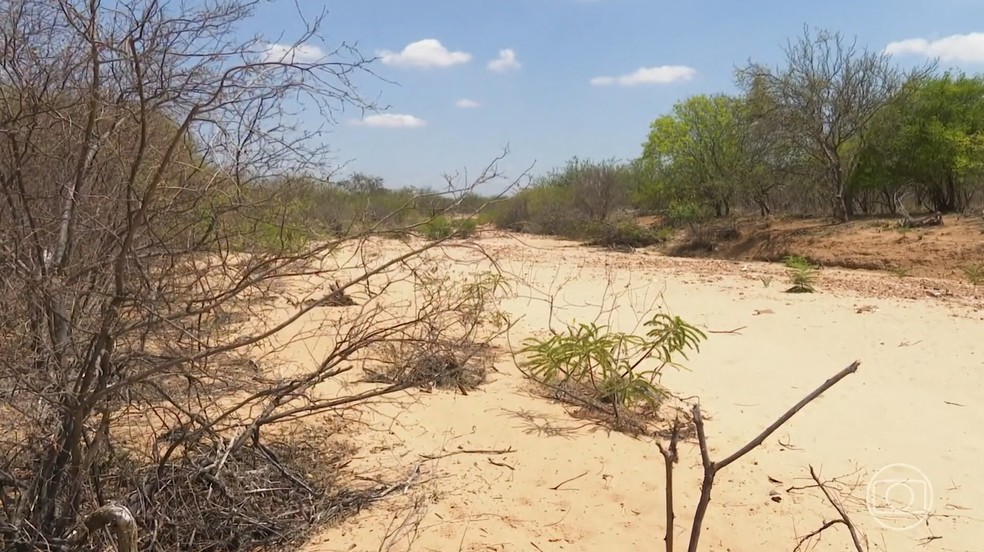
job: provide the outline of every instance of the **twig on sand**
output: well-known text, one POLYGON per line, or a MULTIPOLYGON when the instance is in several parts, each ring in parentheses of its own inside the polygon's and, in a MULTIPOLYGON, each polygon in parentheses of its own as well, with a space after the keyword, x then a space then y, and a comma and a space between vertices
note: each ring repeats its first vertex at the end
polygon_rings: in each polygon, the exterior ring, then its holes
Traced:
POLYGON ((440 459, 460 454, 489 454, 493 455, 500 454, 504 454, 516 452, 511 446, 507 449, 461 449, 443 454, 437 455, 422 455, 422 458, 429 460, 433 460, 440 459))
POLYGON ((835 498, 827 487, 821 480, 811 464, 809 468, 811 477, 828 501, 838 513, 839 518, 825 522, 821 527, 805 536, 801 538, 793 552, 798 552, 808 542, 813 538, 820 535, 825 530, 835 525, 841 524, 848 528, 856 552, 866 552, 867 548, 866 544, 862 543, 863 538, 859 533, 840 501, 835 498))
POLYGON ((549 489, 556 491, 560 490, 560 487, 567 483, 571 482, 580 478, 588 474, 588 472, 583 472, 581 474, 563 481, 549 489))
POLYGON ((709 330, 706 332, 713 334, 735 334, 740 335, 740 331, 747 328, 747 326, 743 326, 730 330, 709 330))
POLYGON ((512 471, 515 471, 515 467, 512 466, 506 463, 501 462, 497 462, 493 460, 490 458, 488 458, 488 462, 493 465, 507 468, 512 471))

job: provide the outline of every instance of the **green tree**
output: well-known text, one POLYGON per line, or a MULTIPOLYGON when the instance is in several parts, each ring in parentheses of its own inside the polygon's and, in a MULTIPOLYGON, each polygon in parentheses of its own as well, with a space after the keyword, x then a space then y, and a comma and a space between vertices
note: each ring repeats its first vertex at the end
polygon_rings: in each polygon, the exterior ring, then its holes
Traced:
MULTIPOLYGON (((653 177, 646 195, 653 201, 695 203, 712 209, 717 216, 727 215, 737 200, 741 200, 747 183, 761 181, 755 178, 762 152, 757 144, 764 143, 764 137, 756 143, 749 132, 746 102, 741 98, 724 95, 700 95, 689 98, 674 105, 671 113, 654 119, 642 156, 653 177)), ((762 188, 758 199, 766 206, 764 195, 768 191, 762 188)))
POLYGON ((859 169, 854 182, 860 187, 879 190, 894 210, 896 192, 902 187, 913 186, 920 203, 936 211, 943 212, 961 210, 966 207, 981 188, 981 178, 984 173, 984 76, 953 75, 949 73, 939 77, 914 81, 912 93, 899 98, 875 120, 864 147, 860 153, 859 169))

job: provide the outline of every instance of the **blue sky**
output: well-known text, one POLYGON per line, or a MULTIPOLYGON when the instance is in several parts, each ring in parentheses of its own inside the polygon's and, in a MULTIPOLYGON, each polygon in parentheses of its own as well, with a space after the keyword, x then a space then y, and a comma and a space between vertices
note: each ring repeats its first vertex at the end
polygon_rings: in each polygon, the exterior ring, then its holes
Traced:
MULTIPOLYGON (((339 161, 348 162, 347 168, 385 177, 388 186, 440 186, 442 173, 467 170, 473 174, 508 144, 511 154, 499 167, 513 177, 535 161, 538 175, 575 157, 595 159, 631 159, 639 154, 651 120, 669 110, 674 102, 695 94, 734 91, 733 69, 749 60, 773 64, 781 62, 784 41, 801 33, 804 24, 841 32, 874 49, 890 48, 901 65, 939 56, 942 67, 956 67, 973 73, 984 69, 984 31, 984 0, 829 0, 814 2, 767 0, 703 0, 669 2, 654 0, 365 0, 331 1, 297 0, 303 12, 313 14, 326 7, 329 11, 322 43, 311 44, 324 50, 342 41, 355 42, 366 56, 381 56, 372 69, 395 85, 371 78, 359 78, 360 91, 390 109, 363 119, 357 111, 346 112, 326 137, 339 161)), ((303 30, 294 0, 271 0, 257 10, 254 30, 286 42, 303 30)))

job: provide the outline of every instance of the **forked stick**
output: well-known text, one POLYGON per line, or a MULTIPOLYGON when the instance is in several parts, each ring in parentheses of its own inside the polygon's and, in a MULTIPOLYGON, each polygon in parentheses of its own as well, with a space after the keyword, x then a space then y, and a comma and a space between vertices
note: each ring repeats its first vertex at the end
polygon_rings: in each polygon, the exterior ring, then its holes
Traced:
MULTIPOLYGON (((861 362, 855 361, 825 382, 791 408, 766 429, 743 447, 723 460, 716 463, 710 459, 706 437, 699 405, 693 406, 693 417, 699 445, 704 475, 701 487, 701 493, 695 512, 688 548, 688 552, 697 552, 702 525, 711 497, 711 492, 715 476, 722 469, 736 461, 761 444, 771 435, 808 404, 847 376, 857 371, 861 362)), ((668 510, 672 510, 672 475, 669 468, 673 463, 667 462, 668 510)), ((672 524, 667 529, 667 552, 672 552, 672 524)), ((673 520, 673 511, 667 511, 667 520, 673 520)), ((665 459, 669 458, 668 454, 664 454, 665 459)))
POLYGON ((834 497, 821 480, 811 464, 809 470, 811 477, 821 491, 839 515, 839 518, 826 522, 818 529, 803 537, 799 542, 793 552, 797 552, 811 539, 819 535, 828 528, 838 524, 842 524, 847 527, 855 548, 856 552, 866 552, 867 548, 862 542, 862 537, 853 523, 842 504, 834 497))

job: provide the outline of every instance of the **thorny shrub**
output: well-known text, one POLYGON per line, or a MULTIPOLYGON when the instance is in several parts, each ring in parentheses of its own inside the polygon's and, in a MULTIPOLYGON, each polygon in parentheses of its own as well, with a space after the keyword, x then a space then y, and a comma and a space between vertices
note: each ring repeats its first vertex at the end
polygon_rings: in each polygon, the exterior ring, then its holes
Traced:
POLYGON ((462 282, 464 276, 440 270, 432 270, 417 274, 414 292, 418 309, 421 305, 436 304, 451 306, 442 315, 426 323, 409 328, 398 340, 391 340, 376 347, 375 365, 364 368, 369 382, 403 384, 414 387, 453 389, 465 393, 484 384, 490 363, 494 360, 491 341, 509 329, 510 323, 508 316, 499 306, 499 301, 512 292, 505 279, 500 273, 486 272, 476 274, 462 282))

